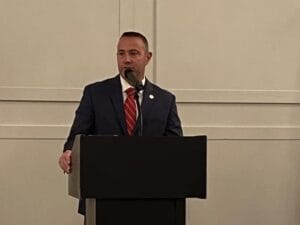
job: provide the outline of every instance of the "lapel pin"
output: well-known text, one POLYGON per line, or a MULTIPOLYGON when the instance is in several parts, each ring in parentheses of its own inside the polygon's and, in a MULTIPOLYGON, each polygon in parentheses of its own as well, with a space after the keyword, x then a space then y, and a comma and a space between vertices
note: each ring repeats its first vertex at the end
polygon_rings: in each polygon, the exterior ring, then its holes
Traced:
POLYGON ((154 99, 154 97, 151 93, 149 96, 150 99, 154 99))

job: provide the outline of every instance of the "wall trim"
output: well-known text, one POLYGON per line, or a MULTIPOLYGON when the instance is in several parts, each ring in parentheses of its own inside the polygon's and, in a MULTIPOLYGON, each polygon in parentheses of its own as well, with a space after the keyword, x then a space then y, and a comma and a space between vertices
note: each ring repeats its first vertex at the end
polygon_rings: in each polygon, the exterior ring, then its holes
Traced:
POLYGON ((82 93, 82 89, 80 88, 52 88, 32 87, 0 87, 0 101, 21 101, 36 102, 34 101, 43 102, 78 102, 80 99, 82 93))
MULTIPOLYGON (((273 126, 275 127, 259 126, 246 127, 238 126, 183 126, 185 136, 202 135, 207 135, 209 140, 300 140, 300 126, 291 127, 287 127, 273 126)), ((64 140, 68 134, 70 126, 68 125, 16 125, 2 124, 0 127, 0 139, 51 139, 64 140)))
POLYGON ((177 96, 177 102, 182 103, 247 103, 259 103, 282 104, 300 104, 300 91, 296 90, 243 90, 221 89, 172 89, 173 93, 177 96))
POLYGON ((69 131, 69 126, 65 125, 10 125, 2 124, 4 125, 0 125, 0 139, 54 139, 61 140, 65 139, 69 131))
POLYGON ((188 136, 191 135, 207 135, 209 140, 300 140, 300 126, 185 126, 184 129, 184 134, 188 136))
MULTIPOLYGON (((179 103, 242 103, 249 104, 253 103, 288 104, 300 104, 300 90, 253 90, 209 89, 168 89, 176 95, 177 101, 179 103)), ((33 102, 37 101, 42 102, 77 102, 81 99, 82 92, 82 88, 52 88, 30 87, 0 87, 0 101, 26 101, 33 102)))

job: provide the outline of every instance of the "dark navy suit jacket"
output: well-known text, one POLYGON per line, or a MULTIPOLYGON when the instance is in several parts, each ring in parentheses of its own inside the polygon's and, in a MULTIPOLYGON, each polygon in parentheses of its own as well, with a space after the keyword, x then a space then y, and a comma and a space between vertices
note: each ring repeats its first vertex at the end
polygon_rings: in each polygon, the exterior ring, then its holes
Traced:
MULTIPOLYGON (((64 146, 64 151, 72 149, 74 139, 77 134, 96 135, 128 135, 125 120, 125 115, 123 105, 123 95, 119 74, 113 78, 91 84, 85 87, 82 98, 78 107, 70 133, 64 146)), ((146 80, 141 107, 142 108, 143 122, 143 136, 182 136, 182 130, 180 120, 177 113, 177 109, 174 95, 146 80)), ((84 214, 84 208, 79 207, 79 212, 84 214)))

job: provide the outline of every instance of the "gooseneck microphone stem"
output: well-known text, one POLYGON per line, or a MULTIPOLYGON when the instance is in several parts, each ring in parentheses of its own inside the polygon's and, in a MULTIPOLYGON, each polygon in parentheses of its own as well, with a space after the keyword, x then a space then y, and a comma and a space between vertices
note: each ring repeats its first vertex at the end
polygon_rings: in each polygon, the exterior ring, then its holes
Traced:
POLYGON ((139 99, 139 92, 137 91, 135 95, 136 102, 137 104, 138 112, 138 116, 137 123, 138 121, 137 128, 138 128, 137 132, 137 136, 142 136, 143 134, 143 119, 141 105, 139 99))

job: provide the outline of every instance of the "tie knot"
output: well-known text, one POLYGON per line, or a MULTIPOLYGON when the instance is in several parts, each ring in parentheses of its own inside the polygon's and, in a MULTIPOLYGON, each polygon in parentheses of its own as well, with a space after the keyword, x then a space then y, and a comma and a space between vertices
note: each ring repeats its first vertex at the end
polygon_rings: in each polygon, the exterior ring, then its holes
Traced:
POLYGON ((129 88, 125 90, 127 91, 125 91, 128 97, 129 96, 133 96, 135 94, 136 90, 132 87, 129 88))

